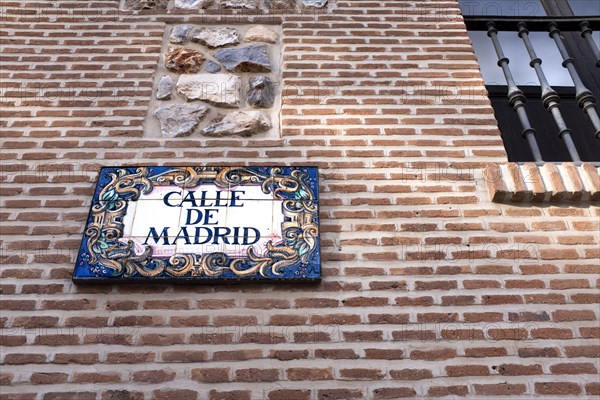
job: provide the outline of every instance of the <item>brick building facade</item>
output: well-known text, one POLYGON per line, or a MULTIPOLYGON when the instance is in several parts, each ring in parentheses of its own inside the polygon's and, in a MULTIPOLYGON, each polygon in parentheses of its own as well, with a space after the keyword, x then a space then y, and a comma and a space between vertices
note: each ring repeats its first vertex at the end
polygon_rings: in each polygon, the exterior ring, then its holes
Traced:
POLYGON ((292 12, 186 11, 173 8, 123 12, 118 0, 92 1, 2 1, 2 219, 0 400, 93 399, 97 400, 154 399, 364 399, 431 398, 597 399, 600 395, 599 260, 599 179, 597 166, 509 164, 457 1, 336 0, 321 9, 299 8, 292 12), (235 286, 118 285, 76 286, 70 281, 99 167, 127 165, 204 165, 316 165, 320 168, 322 279, 320 284, 246 284, 235 286), (166 140, 149 129, 158 68, 171 27, 180 23, 246 25, 259 23, 281 29, 281 107, 278 132, 268 137, 206 138, 198 134, 166 140))

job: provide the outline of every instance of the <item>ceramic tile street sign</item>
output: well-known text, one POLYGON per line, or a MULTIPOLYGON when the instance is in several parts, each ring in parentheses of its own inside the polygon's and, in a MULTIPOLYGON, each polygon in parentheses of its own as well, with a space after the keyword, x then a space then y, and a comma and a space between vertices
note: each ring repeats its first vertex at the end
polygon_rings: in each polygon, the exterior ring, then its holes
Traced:
POLYGON ((101 169, 73 276, 74 282, 160 282, 164 281, 205 282, 256 280, 291 281, 320 280, 319 210, 318 205, 318 172, 316 167, 114 167, 101 169))

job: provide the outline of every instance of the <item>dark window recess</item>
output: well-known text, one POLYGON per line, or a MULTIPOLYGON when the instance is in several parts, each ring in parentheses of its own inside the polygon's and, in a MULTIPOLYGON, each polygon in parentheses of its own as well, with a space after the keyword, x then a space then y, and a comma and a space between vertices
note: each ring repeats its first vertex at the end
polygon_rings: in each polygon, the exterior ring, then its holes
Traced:
MULTIPOLYGON (((527 99, 527 112, 531 123, 536 132, 537 141, 544 161, 553 162, 571 161, 569 153, 563 141, 557 136, 558 128, 552 117, 543 105, 539 88, 522 87, 527 99)), ((523 128, 507 100, 507 86, 487 86, 489 94, 508 155, 509 162, 517 162, 532 161, 531 152, 521 134, 523 128)), ((585 117, 577 104, 573 88, 553 87, 559 93, 561 100, 560 105, 566 124, 573 132, 572 137, 576 148, 582 161, 600 161, 600 141, 596 140, 592 134, 594 128, 589 119, 585 117)))
POLYGON ((497 119, 509 160, 513 162, 552 162, 579 161, 600 162, 600 114, 598 104, 600 97, 600 1, 564 0, 459 0, 497 119))

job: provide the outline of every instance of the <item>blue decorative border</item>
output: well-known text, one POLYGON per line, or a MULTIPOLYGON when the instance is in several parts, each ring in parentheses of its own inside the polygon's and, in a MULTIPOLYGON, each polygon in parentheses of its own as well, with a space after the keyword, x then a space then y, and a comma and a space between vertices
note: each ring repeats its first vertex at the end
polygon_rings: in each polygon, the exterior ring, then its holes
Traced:
POLYGON ((256 280, 261 281, 320 281, 320 268, 318 167, 155 167, 105 167, 101 169, 73 275, 74 282, 156 282, 173 281, 182 283, 256 280), (197 254, 178 254, 168 257, 153 257, 151 248, 147 246, 142 254, 136 254, 133 249, 133 243, 120 240, 123 236, 123 220, 129 204, 138 200, 142 193, 148 194, 157 186, 171 186, 185 188, 192 188, 205 183, 211 183, 223 187, 235 187, 247 185, 260 185, 264 193, 271 193, 276 200, 281 200, 284 219, 282 226, 283 239, 278 243, 268 242, 266 254, 258 254, 250 246, 245 258, 233 258, 223 253, 197 254))

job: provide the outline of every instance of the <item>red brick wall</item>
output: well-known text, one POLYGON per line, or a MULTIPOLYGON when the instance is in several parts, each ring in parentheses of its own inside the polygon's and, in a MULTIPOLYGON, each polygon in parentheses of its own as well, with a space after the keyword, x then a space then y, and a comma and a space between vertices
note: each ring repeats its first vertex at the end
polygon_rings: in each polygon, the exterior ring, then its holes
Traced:
POLYGON ((507 161, 465 28, 455 1, 339 1, 327 12, 283 16, 283 97, 281 138, 266 140, 144 139, 143 128, 166 24, 195 19, 184 13, 123 15, 116 1, 2 1, 2 105, 1 346, 0 399, 369 399, 454 397, 461 398, 597 398, 599 358, 599 207, 589 201, 527 205, 496 204, 489 201, 483 170, 485 163, 507 161), (320 285, 162 286, 73 286, 70 278, 98 168, 102 165, 145 164, 202 164, 208 160, 214 164, 317 164, 321 169, 323 281, 320 285))

